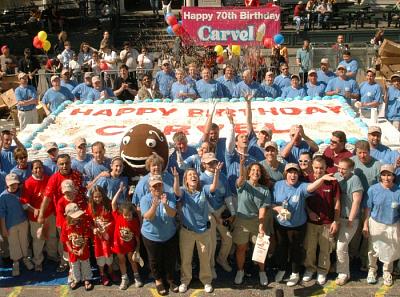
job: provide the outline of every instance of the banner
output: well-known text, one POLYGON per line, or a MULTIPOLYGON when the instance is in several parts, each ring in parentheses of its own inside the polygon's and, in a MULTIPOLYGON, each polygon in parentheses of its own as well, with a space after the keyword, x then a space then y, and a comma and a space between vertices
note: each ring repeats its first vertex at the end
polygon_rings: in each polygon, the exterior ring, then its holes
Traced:
POLYGON ((280 32, 280 8, 277 6, 273 7, 223 7, 219 8, 209 7, 205 8, 199 7, 182 7, 182 25, 195 44, 204 46, 217 45, 232 45, 255 46, 262 46, 264 37, 271 38, 280 32))

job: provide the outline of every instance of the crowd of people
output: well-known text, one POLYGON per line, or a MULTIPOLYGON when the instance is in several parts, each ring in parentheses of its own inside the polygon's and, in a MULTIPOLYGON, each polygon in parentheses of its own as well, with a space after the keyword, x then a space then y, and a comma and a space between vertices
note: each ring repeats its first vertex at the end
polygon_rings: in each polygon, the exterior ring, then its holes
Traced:
MULTIPOLYGON (((100 142, 92 143, 89 154, 86 139, 78 138, 75 142, 75 157, 60 152, 55 142, 46 143, 48 158, 43 161, 29 160, 27 151, 19 141, 14 130, 1 132, 1 193, 0 198, 1 248, 12 260, 12 276, 20 276, 20 260, 28 270, 42 272, 45 258, 60 263, 56 271, 67 271, 70 289, 76 289, 82 282, 87 291, 93 288, 90 258, 95 258, 102 286, 118 283, 121 290, 126 290, 130 283, 127 271, 132 270, 134 287, 142 287, 143 265, 149 268, 159 295, 165 295, 169 292, 187 292, 192 279, 193 250, 196 245, 199 264, 199 278, 208 294, 213 291, 213 282, 218 279, 216 264, 229 273, 235 267, 236 275, 233 281, 238 285, 244 283, 246 257, 257 237, 264 234, 270 236, 270 246, 267 259, 258 263, 260 286, 267 286, 269 282, 266 272, 267 267, 276 269, 275 282, 283 282, 286 273, 290 273, 286 286, 294 286, 301 281, 308 282, 317 274, 316 281, 321 285, 325 284, 328 272, 337 271, 336 285, 345 285, 350 279, 350 261, 360 257, 362 270, 368 270, 367 282, 372 285, 378 281, 377 260, 383 262, 383 279, 385 285, 392 286, 394 263, 399 258, 400 170, 400 154, 381 144, 382 130, 376 126, 369 126, 368 141, 360 140, 355 145, 354 152, 347 150, 345 131, 332 131, 330 145, 322 150, 306 133, 301 125, 292 126, 289 133, 290 140, 279 147, 272 139, 272 131, 266 127, 255 133, 252 122, 251 94, 247 94, 245 103, 247 118, 247 132, 235 135, 235 118, 228 111, 229 129, 226 139, 219 136, 219 126, 213 123, 215 107, 208 113, 199 147, 190 146, 184 132, 176 132, 173 137, 174 146, 167 161, 155 153, 146 160, 147 175, 141 176, 136 187, 130 187, 129 181, 133 176, 124 175, 124 163, 120 156, 106 157, 105 146, 100 142), (180 282, 175 278, 176 266, 180 269, 180 282), (221 241, 218 251, 217 238, 221 241)), ((177 70, 178 81, 184 76, 177 70)))

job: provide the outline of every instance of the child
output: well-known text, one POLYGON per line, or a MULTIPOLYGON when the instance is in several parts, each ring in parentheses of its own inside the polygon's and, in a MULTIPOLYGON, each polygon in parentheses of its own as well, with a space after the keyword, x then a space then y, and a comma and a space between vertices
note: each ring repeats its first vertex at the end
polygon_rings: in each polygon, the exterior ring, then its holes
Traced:
POLYGON ((89 246, 89 240, 91 233, 87 223, 84 217, 84 211, 81 210, 76 203, 69 203, 65 209, 66 219, 62 228, 61 239, 67 248, 69 262, 71 269, 71 276, 72 280, 69 287, 74 290, 79 286, 80 281, 84 281, 85 290, 89 291, 93 289, 93 284, 91 283, 92 275, 89 259, 90 255, 89 246))
POLYGON ((71 48, 71 44, 69 41, 65 41, 64 44, 64 49, 62 53, 61 54, 62 58, 61 59, 62 65, 63 63, 63 68, 64 68, 68 69, 69 65, 69 63, 72 59, 74 54, 74 52, 71 48))
POLYGON ((139 219, 131 202, 123 202, 118 209, 117 201, 120 195, 124 190, 124 186, 122 182, 119 189, 112 200, 112 212, 114 217, 115 223, 113 245, 113 250, 117 255, 121 273, 121 283, 119 288, 122 290, 126 290, 128 286, 129 280, 127 273, 126 260, 125 255, 127 255, 133 271, 134 273, 135 287, 140 287, 143 285, 138 270, 137 260, 140 260, 139 250, 140 246, 139 233, 140 235, 139 224, 139 219))
POLYGON ((17 164, 11 171, 11 173, 15 173, 18 177, 21 183, 22 183, 32 175, 31 165, 28 161, 28 154, 25 148, 23 147, 17 147, 14 151, 14 157, 17 163, 17 164))
POLYGON ((19 261, 22 258, 25 265, 28 270, 32 270, 34 267, 31 261, 28 257, 28 227, 29 227, 26 215, 19 198, 19 184, 20 184, 17 174, 11 173, 6 176, 6 185, 7 189, 0 195, 0 206, 1 232, 3 237, 8 237, 10 257, 13 261, 12 276, 20 276, 19 261))
POLYGON ((94 237, 93 241, 94 245, 94 251, 97 263, 98 264, 101 278, 101 283, 105 286, 112 285, 107 275, 104 271, 104 266, 107 265, 108 273, 111 277, 113 273, 112 269, 113 257, 111 249, 113 239, 114 223, 111 211, 111 204, 103 188, 95 185, 90 194, 88 210, 87 211, 93 222, 93 229, 94 237))

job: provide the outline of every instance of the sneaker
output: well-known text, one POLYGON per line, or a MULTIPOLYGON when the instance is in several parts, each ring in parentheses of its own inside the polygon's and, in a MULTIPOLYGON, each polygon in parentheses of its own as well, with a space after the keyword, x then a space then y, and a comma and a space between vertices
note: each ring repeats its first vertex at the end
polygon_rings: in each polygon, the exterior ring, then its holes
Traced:
POLYGON ((206 284, 204 287, 204 291, 207 293, 212 293, 214 289, 213 288, 211 284, 206 284))
POLYGON ((212 279, 217 279, 217 274, 215 268, 213 268, 211 269, 212 273, 212 279))
POLYGON ((179 293, 185 293, 188 289, 187 285, 182 283, 179 287, 179 293))
POLYGON ((129 279, 127 275, 123 275, 121 278, 121 282, 119 288, 121 290, 127 290, 129 282, 129 279))
POLYGON ((260 273, 259 271, 259 277, 260 285, 263 286, 267 286, 268 284, 268 279, 265 271, 261 271, 260 273))
POLYGON ((275 282, 279 283, 282 282, 283 279, 286 272, 286 271, 281 270, 279 271, 278 271, 275 277, 275 282))
POLYGON ((12 271, 12 275, 13 277, 18 276, 20 275, 19 262, 17 261, 15 262, 13 262, 12 271))
POLYGON ((230 272, 232 271, 232 267, 229 264, 227 260, 224 260, 217 258, 216 261, 226 272, 230 272))
POLYGON ((103 286, 107 286, 111 285, 111 283, 108 277, 107 278, 107 274, 106 276, 105 274, 101 276, 101 282, 103 286))
POLYGON ((23 258, 23 262, 27 269, 28 271, 29 269, 29 271, 34 269, 34 266, 30 259, 28 257, 24 257, 26 258, 23 258))
POLYGON ((314 273, 314 272, 307 270, 306 270, 303 276, 302 281, 304 282, 308 282, 312 280, 314 273))
POLYGON ((297 285, 298 281, 299 283, 300 278, 299 273, 292 273, 290 276, 290 277, 287 283, 287 287, 288 285, 289 287, 297 285))
POLYGON ((346 284, 348 282, 349 278, 347 274, 339 273, 339 274, 336 279, 336 281, 335 281, 337 285, 342 286, 346 284))
POLYGON ((244 274, 244 270, 238 270, 236 275, 234 281, 235 284, 239 285, 243 283, 244 274))
POLYGON ((383 282, 385 286, 391 286, 393 285, 393 281, 391 273, 387 272, 384 272, 383 274, 383 278, 384 282, 383 282))
POLYGON ((318 273, 317 278, 317 283, 322 286, 323 285, 325 284, 327 280, 326 278, 326 274, 320 273, 318 273))
POLYGON ((134 286, 137 288, 139 288, 143 286, 143 282, 142 281, 140 275, 134 275, 134 286))
POLYGON ((367 278, 367 283, 370 284, 376 284, 377 282, 377 276, 375 272, 371 270, 369 270, 367 278))

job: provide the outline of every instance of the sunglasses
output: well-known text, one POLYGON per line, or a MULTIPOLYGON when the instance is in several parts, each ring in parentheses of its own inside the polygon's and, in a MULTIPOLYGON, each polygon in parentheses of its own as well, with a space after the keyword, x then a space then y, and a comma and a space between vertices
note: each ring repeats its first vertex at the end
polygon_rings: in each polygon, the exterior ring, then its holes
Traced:
POLYGON ((302 163, 309 163, 309 160, 300 160, 297 162, 302 163))
POLYGON ((332 144, 338 144, 339 142, 331 139, 330 142, 332 144))

